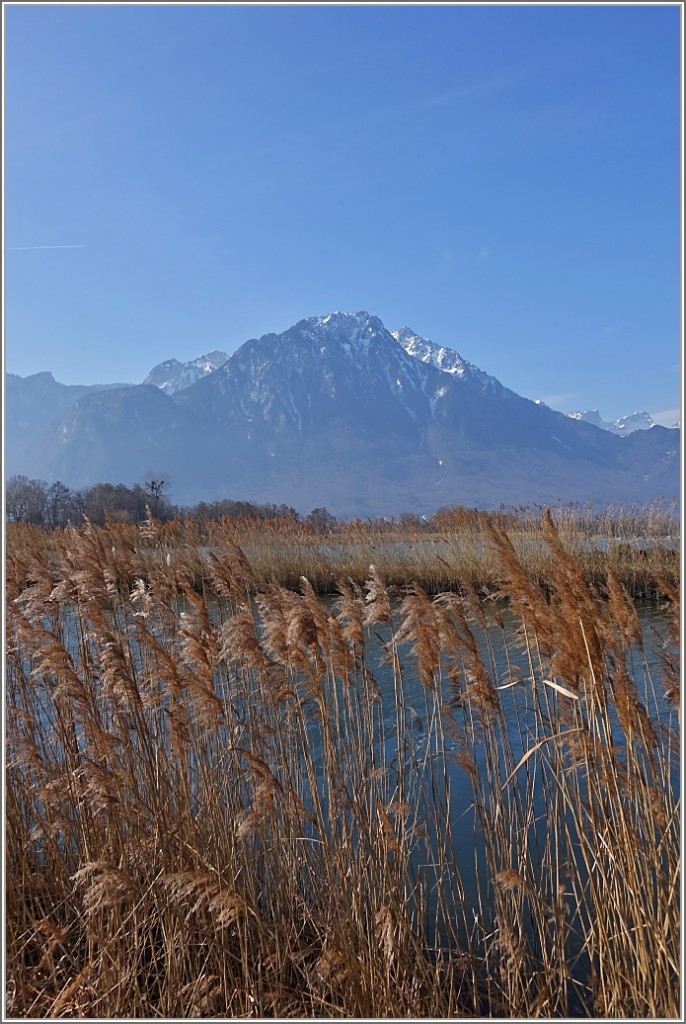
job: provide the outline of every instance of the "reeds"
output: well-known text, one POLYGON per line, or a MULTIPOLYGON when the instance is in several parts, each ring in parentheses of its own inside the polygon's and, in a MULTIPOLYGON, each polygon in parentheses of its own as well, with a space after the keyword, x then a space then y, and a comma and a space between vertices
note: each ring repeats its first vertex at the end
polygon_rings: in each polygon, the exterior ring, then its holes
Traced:
MULTIPOLYGON (((218 579, 217 566, 229 551, 239 550, 249 565, 250 586, 262 589, 274 583, 296 591, 304 575, 318 594, 336 593, 339 581, 350 579, 362 587, 373 563, 390 587, 416 583, 429 595, 462 589, 467 584, 486 592, 499 582, 500 570, 497 553, 489 539, 489 523, 499 527, 510 540, 525 576, 535 583, 545 583, 554 557, 545 541, 543 508, 523 507, 511 512, 488 513, 462 508, 443 511, 424 521, 413 518, 336 522, 323 529, 285 515, 270 519, 245 517, 205 518, 198 515, 163 523, 149 520, 147 526, 110 522, 106 541, 112 547, 110 561, 132 581, 160 570, 164 579, 165 563, 180 569, 198 590, 218 579)), ((603 586, 609 568, 632 596, 657 597, 663 584, 679 586, 679 521, 675 505, 659 500, 647 507, 621 506, 600 512, 592 507, 570 505, 554 509, 554 524, 565 549, 572 555, 586 583, 603 586)), ((60 560, 49 553, 64 546, 73 531, 8 524, 10 558, 9 575, 25 583, 33 545, 43 548, 50 563, 60 560)), ((56 580, 61 570, 57 564, 51 569, 56 580)))
MULTIPOLYGON (((610 559, 588 566, 568 526, 548 514, 510 519, 467 512, 454 528, 476 559, 471 574, 444 567, 452 587, 433 596, 399 572, 390 579, 383 560, 339 578, 335 601, 321 601, 309 577, 274 561, 279 543, 304 544, 299 525, 262 527, 263 560, 253 558, 257 537, 227 522, 92 526, 47 534, 29 527, 7 530, 6 948, 9 1017, 415 1017, 496 1016, 678 1017, 680 977, 678 731, 678 563, 651 563, 650 587, 673 617, 657 663, 649 661, 627 578, 610 559)), ((383 539, 366 539, 383 556, 383 539)))

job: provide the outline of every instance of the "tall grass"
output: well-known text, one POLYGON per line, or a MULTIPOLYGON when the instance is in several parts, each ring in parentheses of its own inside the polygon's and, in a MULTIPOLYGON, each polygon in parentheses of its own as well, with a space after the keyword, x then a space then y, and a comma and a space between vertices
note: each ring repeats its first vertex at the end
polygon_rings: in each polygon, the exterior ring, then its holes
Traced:
POLYGON ((340 573, 335 603, 323 603, 308 578, 275 580, 278 543, 258 569, 232 524, 147 524, 58 530, 8 529, 7 588, 6 942, 8 1014, 17 1017, 405 1017, 498 1016, 677 1017, 679 1012, 680 804, 678 790, 679 588, 673 559, 650 579, 672 614, 672 634, 657 669, 645 659, 641 628, 625 582, 610 560, 590 567, 548 513, 532 517, 531 535, 503 517, 465 516, 460 543, 479 539, 481 574, 445 572, 454 586, 431 597, 417 581, 394 591, 378 560, 363 575, 340 573), (473 804, 458 818, 454 795, 460 777, 470 781, 473 804), (381 692, 381 671, 390 674, 390 691, 381 692))
MULTIPOLYGON (((111 522, 108 528, 108 543, 115 548, 112 564, 129 579, 145 577, 149 564, 162 556, 187 573, 198 590, 209 583, 212 560, 223 557, 227 546, 241 548, 250 563, 255 585, 263 589, 274 583, 296 590, 305 575, 317 593, 335 593, 339 579, 351 579, 362 587, 372 563, 390 587, 416 582, 430 595, 461 588, 464 582, 483 590, 492 589, 500 579, 500 563, 487 531, 493 522, 507 534, 529 578, 545 584, 553 558, 543 534, 543 508, 533 506, 491 514, 461 507, 440 512, 427 521, 411 517, 334 523, 324 530, 286 516, 270 519, 245 517, 214 519, 194 516, 159 524, 153 541, 136 525, 111 522)), ((633 596, 657 596, 659 579, 679 584, 679 520, 674 503, 657 500, 651 506, 612 506, 601 512, 592 507, 572 505, 555 509, 554 522, 566 549, 572 553, 587 583, 602 585, 609 568, 633 596)), ((71 530, 46 533, 40 528, 9 523, 7 533, 19 576, 34 543, 56 551, 68 543, 71 530)), ((47 554, 54 564, 53 576, 58 577, 60 559, 47 554)))
MULTIPOLYGON (((332 592, 340 578, 352 578, 361 585, 367 577, 369 564, 375 564, 390 586, 418 582, 430 595, 457 588, 464 579, 476 587, 488 587, 498 580, 499 569, 496 554, 487 537, 488 522, 495 521, 506 531, 530 577, 544 581, 552 557, 542 535, 543 508, 526 507, 493 515, 460 507, 438 514, 427 521, 413 519, 356 521, 340 524, 323 534, 307 524, 281 518, 258 524, 253 520, 194 521, 193 526, 205 539, 206 551, 220 550, 227 537, 247 554, 260 585, 275 582, 296 588, 301 575, 306 575, 317 592, 332 592)), ((565 544, 575 555, 587 582, 602 582, 608 565, 633 595, 656 595, 656 577, 678 578, 679 521, 674 504, 656 500, 652 505, 607 507, 602 513, 591 507, 572 505, 555 509, 555 523, 565 544)))

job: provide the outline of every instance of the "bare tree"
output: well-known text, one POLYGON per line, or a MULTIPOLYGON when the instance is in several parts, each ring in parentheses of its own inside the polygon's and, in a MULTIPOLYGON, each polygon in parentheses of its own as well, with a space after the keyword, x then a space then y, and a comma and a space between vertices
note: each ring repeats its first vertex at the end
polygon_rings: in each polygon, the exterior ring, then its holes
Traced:
POLYGON ((144 488, 150 498, 150 506, 152 515, 156 518, 159 518, 161 513, 168 503, 167 494, 170 482, 168 476, 151 472, 146 475, 144 482, 144 488))
POLYGON ((91 521, 98 524, 103 524, 109 519, 120 522, 140 522, 145 519, 146 511, 146 504, 149 500, 148 494, 141 486, 137 484, 130 488, 123 484, 100 483, 88 488, 83 494, 83 514, 91 521))
POLYGON ((337 522, 337 518, 324 507, 318 507, 311 510, 305 520, 308 523, 319 533, 325 533, 330 532, 335 529, 337 522))
POLYGON ((60 481, 55 481, 48 489, 46 495, 46 524, 52 528, 65 526, 72 522, 78 522, 81 518, 79 496, 68 487, 60 481))
POLYGON ((17 475, 10 478, 7 484, 5 494, 5 511, 7 520, 13 522, 40 525, 46 522, 48 484, 44 481, 33 479, 21 475, 17 475))

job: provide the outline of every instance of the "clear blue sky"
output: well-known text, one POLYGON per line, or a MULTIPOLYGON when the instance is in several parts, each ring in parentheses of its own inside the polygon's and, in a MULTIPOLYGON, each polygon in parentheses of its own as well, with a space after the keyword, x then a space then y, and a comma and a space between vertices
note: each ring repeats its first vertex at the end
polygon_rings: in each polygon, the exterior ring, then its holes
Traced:
POLYGON ((245 340, 333 310, 369 310, 391 329, 405 325, 451 348, 519 393, 562 410, 597 408, 610 419, 642 408, 672 422, 681 402, 680 5, 522 6, 114 6, 6 4, 5 22, 5 370, 25 375, 49 368, 62 383, 141 381, 153 365, 172 356, 184 361, 217 347, 230 353, 245 340))

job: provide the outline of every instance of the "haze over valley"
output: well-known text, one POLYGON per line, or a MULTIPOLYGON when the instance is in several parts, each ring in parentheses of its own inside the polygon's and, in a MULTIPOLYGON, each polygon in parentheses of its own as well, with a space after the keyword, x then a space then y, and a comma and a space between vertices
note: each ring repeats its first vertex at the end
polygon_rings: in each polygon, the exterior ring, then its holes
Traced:
POLYGON ((341 517, 431 513, 451 503, 485 508, 529 503, 634 502, 679 495, 679 431, 654 425, 648 413, 636 413, 610 424, 595 411, 566 415, 521 396, 447 346, 436 343, 408 327, 389 331, 379 318, 364 311, 306 318, 283 332, 248 340, 231 355, 217 350, 186 363, 171 358, 152 368, 142 384, 62 385, 48 372, 24 378, 9 373, 6 388, 7 476, 18 474, 80 488, 104 481, 134 484, 153 469, 172 479, 172 499, 181 505, 227 498, 288 504, 301 511, 323 506, 341 517))

